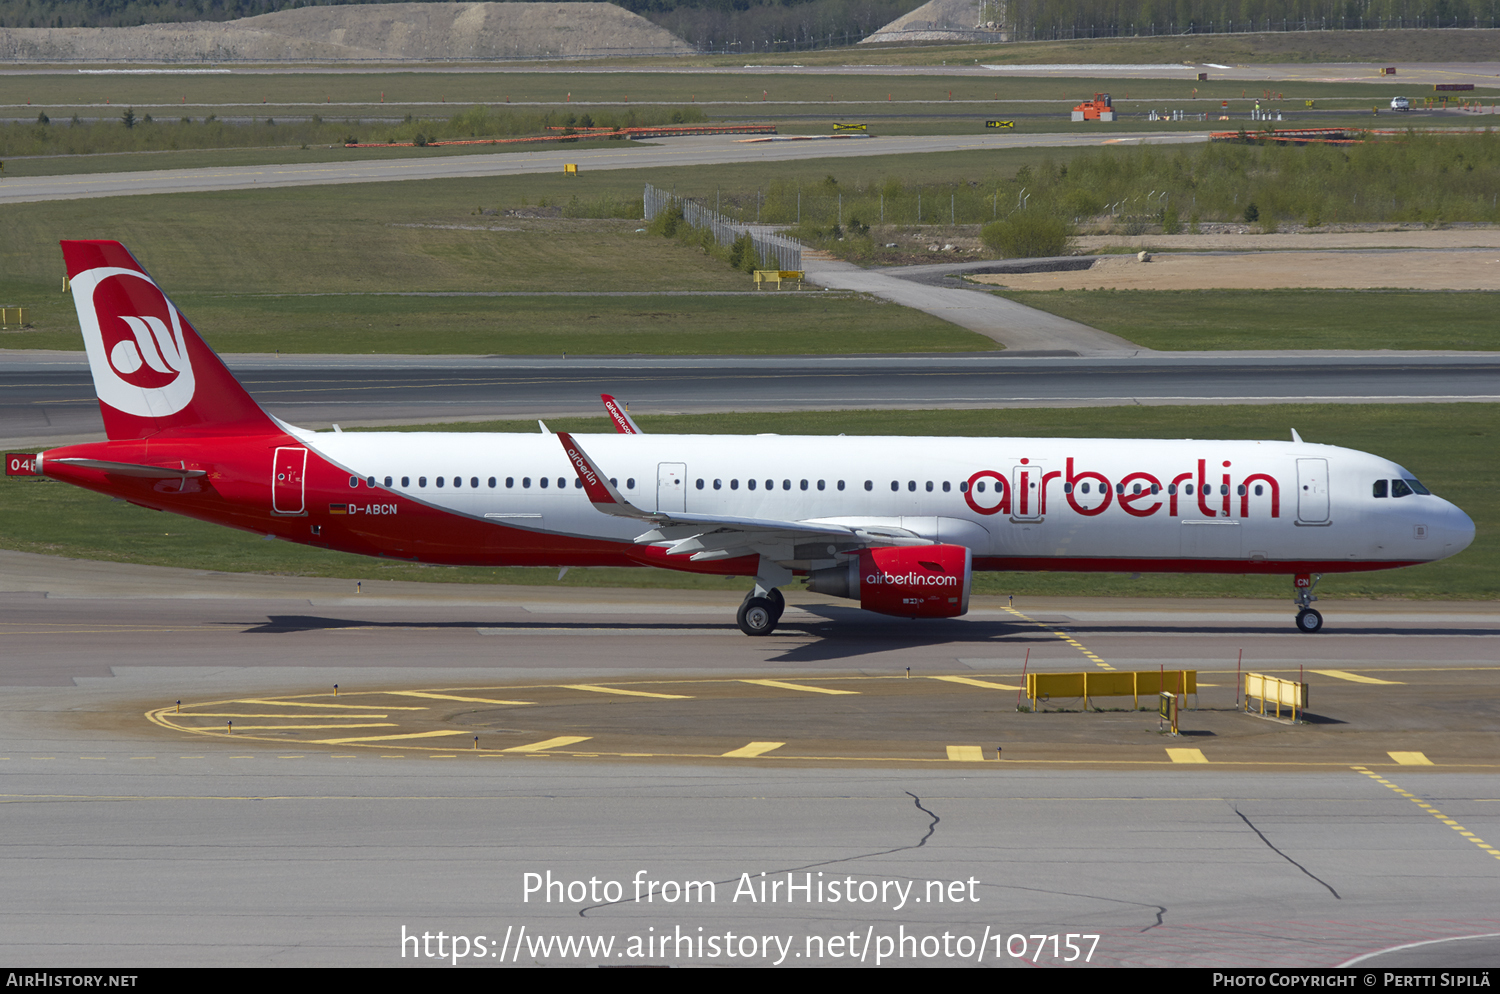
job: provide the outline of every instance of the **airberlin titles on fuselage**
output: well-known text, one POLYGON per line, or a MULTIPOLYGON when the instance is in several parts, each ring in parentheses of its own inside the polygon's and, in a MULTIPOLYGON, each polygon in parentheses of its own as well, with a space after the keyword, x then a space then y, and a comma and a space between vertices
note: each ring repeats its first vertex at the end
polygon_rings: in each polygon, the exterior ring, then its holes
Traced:
MULTIPOLYGON (((1252 498, 1267 498, 1267 512, 1273 519, 1281 516, 1281 486, 1274 476, 1264 472, 1251 473, 1236 484, 1230 472, 1220 473, 1217 482, 1208 481, 1208 459, 1196 459, 1196 470, 1158 476, 1146 471, 1129 472, 1114 484, 1100 472, 1075 469, 1075 457, 1068 456, 1063 470, 1045 471, 1044 466, 1023 458, 1011 478, 992 469, 974 472, 961 487, 968 507, 979 515, 1010 514, 1041 517, 1049 513, 1049 486, 1056 481, 1069 509, 1088 518, 1104 513, 1117 499, 1120 510, 1133 517, 1148 517, 1166 508, 1167 517, 1179 517, 1179 497, 1195 497, 1197 511, 1205 518, 1231 517, 1233 498, 1239 497, 1239 518, 1251 517, 1252 498), (995 504, 984 504, 975 496, 989 491, 999 496, 995 504)), ((1222 469, 1229 470, 1233 462, 1224 459, 1222 469)))

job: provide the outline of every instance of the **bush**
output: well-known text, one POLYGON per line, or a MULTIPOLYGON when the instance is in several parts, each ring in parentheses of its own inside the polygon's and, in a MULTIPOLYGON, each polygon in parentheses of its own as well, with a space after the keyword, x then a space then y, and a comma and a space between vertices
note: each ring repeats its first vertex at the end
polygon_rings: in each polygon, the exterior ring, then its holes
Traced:
POLYGON ((981 237, 985 244, 1005 258, 1025 258, 1062 255, 1067 251, 1069 239, 1076 233, 1071 224, 1059 217, 1040 210, 1022 210, 1005 219, 986 225, 981 231, 981 237))

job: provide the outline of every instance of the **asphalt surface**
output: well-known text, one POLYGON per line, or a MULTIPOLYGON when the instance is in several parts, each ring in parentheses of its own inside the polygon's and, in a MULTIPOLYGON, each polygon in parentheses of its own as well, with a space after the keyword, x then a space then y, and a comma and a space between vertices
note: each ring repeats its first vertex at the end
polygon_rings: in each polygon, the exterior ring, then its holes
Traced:
MULTIPOLYGON (((1108 356, 986 354, 847 357, 657 357, 277 356, 231 355, 224 358, 252 395, 277 417, 304 426, 397 424, 599 414, 599 393, 610 393, 628 402, 635 414, 735 411, 972 408, 1090 405, 1321 402, 1380 403, 1500 400, 1500 359, 1491 354, 1339 353, 1145 353, 1108 356)), ((0 441, 7 446, 54 445, 103 431, 92 383, 83 353, 11 352, 0 354, 0 441)))
POLYGON ((1500 615, 1492 605, 1323 605, 1330 624, 1321 636, 1294 633, 1289 603, 1076 601, 980 602, 973 618, 927 626, 864 618, 819 598, 793 595, 785 632, 759 641, 740 636, 729 617, 738 594, 368 584, 356 595, 347 581, 221 575, 0 553, 0 831, 8 867, 0 949, 10 962, 78 966, 244 965, 385 966, 452 964, 456 935, 469 965, 1060 965, 1269 966, 1492 967, 1500 956, 1493 899, 1500 831, 1492 714, 1500 615), (1017 713, 1013 692, 992 687, 1029 671, 1095 668, 1059 631, 1119 670, 1193 665, 1202 685, 1177 739, 1160 734, 1149 711, 1017 713), (1246 668, 1310 681, 1309 724, 1278 723, 1234 711, 1234 663, 1243 649, 1246 668), (593 949, 561 949, 553 937, 594 940, 593 949))
POLYGON ((923 136, 897 136, 796 141, 748 141, 742 137, 705 136, 622 143, 617 147, 432 157, 358 162, 224 167, 8 178, 0 186, 0 204, 168 193, 495 176, 561 172, 565 164, 576 164, 580 170, 653 168, 961 151, 1030 147, 1072 147, 1141 142, 1170 144, 1208 141, 1207 133, 1075 134, 923 136))

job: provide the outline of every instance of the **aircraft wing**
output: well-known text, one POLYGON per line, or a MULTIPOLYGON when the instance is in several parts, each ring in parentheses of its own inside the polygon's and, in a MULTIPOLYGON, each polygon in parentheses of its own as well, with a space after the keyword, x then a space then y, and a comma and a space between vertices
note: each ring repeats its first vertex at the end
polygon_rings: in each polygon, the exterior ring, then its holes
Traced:
POLYGON ((626 500, 569 433, 556 433, 593 506, 602 513, 637 519, 650 527, 634 540, 637 544, 662 544, 668 546, 668 555, 690 555, 694 561, 733 558, 755 552, 774 560, 823 559, 873 546, 926 545, 931 541, 901 529, 867 529, 836 524, 642 510, 626 500))

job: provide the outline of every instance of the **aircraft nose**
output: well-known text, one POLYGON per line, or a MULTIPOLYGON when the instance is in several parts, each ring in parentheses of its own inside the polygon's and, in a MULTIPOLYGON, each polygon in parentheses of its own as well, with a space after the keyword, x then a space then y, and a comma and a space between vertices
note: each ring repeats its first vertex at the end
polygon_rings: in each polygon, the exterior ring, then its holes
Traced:
POLYGON ((1437 537, 1442 543, 1442 555, 1446 557, 1454 555, 1464 550, 1473 542, 1476 532, 1474 522, 1464 511, 1451 503, 1446 502, 1446 507, 1439 523, 1437 537))

